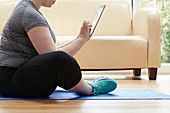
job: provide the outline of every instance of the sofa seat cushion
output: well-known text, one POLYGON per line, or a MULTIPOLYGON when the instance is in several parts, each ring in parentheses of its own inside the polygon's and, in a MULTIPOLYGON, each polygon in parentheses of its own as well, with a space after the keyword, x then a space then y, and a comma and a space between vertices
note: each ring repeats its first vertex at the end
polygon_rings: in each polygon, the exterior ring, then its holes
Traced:
MULTIPOLYGON (((81 68, 84 69, 110 69, 115 68, 113 69, 120 68, 145 68, 147 65, 147 41, 144 37, 138 36, 93 36, 91 39, 91 41, 87 42, 83 47, 75 56, 75 57, 79 63, 81 68)), ((75 36, 56 36, 58 45, 64 44, 76 38, 75 36)))

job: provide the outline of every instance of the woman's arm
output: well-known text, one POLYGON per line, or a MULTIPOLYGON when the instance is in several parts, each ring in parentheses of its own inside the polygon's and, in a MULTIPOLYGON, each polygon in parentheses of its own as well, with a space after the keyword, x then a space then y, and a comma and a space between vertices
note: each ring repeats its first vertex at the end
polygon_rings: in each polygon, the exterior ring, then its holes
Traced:
POLYGON ((38 53, 41 54, 50 52, 55 51, 59 51, 57 50, 63 51, 71 55, 72 56, 76 54, 81 48, 85 43, 86 42, 90 39, 89 32, 90 34, 90 29, 91 25, 88 21, 84 21, 80 31, 80 33, 77 39, 74 40, 68 44, 60 48, 57 48, 57 47, 53 40, 47 27, 41 26, 36 27, 31 29, 31 30, 28 31, 28 35, 33 45, 38 53))

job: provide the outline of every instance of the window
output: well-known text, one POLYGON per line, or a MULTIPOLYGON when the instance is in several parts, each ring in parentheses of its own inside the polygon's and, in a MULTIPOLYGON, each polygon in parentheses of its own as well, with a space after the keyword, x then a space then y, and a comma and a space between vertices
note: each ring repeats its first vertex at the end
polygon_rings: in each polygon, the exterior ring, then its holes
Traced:
POLYGON ((161 18, 161 62, 164 63, 170 63, 170 0, 133 0, 132 3, 133 1, 134 12, 135 12, 141 8, 149 7, 153 7, 159 9, 161 18))

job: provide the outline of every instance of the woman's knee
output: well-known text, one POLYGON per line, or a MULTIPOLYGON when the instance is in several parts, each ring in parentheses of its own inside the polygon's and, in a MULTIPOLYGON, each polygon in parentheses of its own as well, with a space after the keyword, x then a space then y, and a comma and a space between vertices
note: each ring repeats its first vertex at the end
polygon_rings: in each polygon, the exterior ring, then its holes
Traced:
POLYGON ((80 69, 79 65, 75 58, 66 53, 62 51, 58 51, 54 54, 57 54, 53 56, 55 56, 55 61, 57 66, 58 64, 61 68, 61 66, 67 67, 76 68, 80 69))
POLYGON ((79 65, 76 60, 77 59, 75 59, 71 56, 64 52, 60 52, 62 51, 59 52, 55 54, 59 54, 55 57, 57 58, 58 56, 59 61, 55 63, 58 63, 59 64, 58 69, 59 69, 58 71, 59 73, 57 75, 58 81, 58 85, 63 88, 65 89, 69 89, 73 87, 78 84, 82 77, 81 71, 79 65))

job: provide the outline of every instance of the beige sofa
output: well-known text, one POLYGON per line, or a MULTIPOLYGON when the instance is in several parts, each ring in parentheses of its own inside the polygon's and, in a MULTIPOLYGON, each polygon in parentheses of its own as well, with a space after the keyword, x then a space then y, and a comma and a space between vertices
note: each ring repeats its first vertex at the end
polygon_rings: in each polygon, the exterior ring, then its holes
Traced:
MULTIPOLYGON (((95 12, 98 6, 102 4, 107 4, 106 9, 97 27, 95 32, 90 41, 86 43, 84 47, 75 55, 75 57, 79 63, 82 70, 93 70, 128 69, 132 69, 135 76, 140 76, 142 68, 148 68, 148 74, 150 80, 156 80, 157 70, 160 66, 160 21, 159 12, 154 9, 142 9, 132 16, 131 6, 126 2, 110 0, 104 1, 106 0, 58 0, 54 6, 50 9, 46 8, 42 8, 41 10, 44 15, 55 32, 57 40, 57 44, 63 44, 77 37, 78 34, 83 21, 84 20, 92 20, 95 12)), ((0 22, 0 33, 6 21, 6 20, 14 6, 15 6, 16 2, 9 2, 7 3, 2 1, 0 4, 0 13, 1 17, 0 22)))

